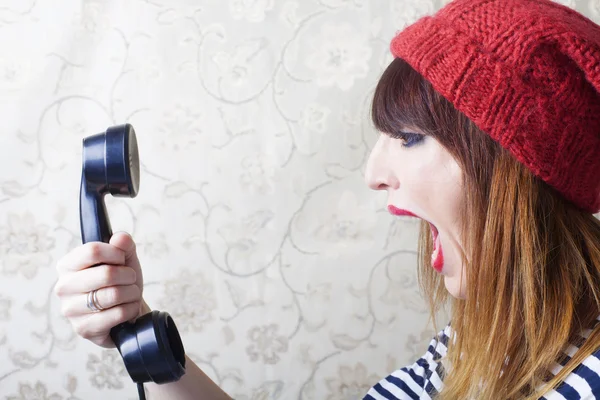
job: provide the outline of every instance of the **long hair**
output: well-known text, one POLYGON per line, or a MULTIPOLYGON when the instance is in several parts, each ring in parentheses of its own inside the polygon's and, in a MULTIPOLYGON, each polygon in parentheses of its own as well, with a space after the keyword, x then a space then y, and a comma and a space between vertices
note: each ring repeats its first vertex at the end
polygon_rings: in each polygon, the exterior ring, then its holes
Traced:
POLYGON ((419 242, 418 280, 421 291, 428 302, 435 331, 439 331, 435 315, 440 308, 451 305, 451 336, 443 363, 446 368, 444 387, 436 399, 536 399, 559 384, 586 357, 600 347, 600 325, 596 326, 600 310, 600 221, 591 213, 579 210, 532 173, 435 90, 430 83, 402 59, 396 58, 384 72, 375 90, 372 107, 372 121, 379 132, 392 133, 411 125, 437 140, 456 160, 463 172, 464 199, 460 212, 461 236, 464 252, 461 257, 465 269, 466 295, 464 299, 449 298, 443 279, 430 265, 432 242, 429 225, 423 221, 419 242), (570 344, 581 348, 570 358, 565 354, 570 344), (564 365, 558 374, 551 373, 558 364, 564 365))

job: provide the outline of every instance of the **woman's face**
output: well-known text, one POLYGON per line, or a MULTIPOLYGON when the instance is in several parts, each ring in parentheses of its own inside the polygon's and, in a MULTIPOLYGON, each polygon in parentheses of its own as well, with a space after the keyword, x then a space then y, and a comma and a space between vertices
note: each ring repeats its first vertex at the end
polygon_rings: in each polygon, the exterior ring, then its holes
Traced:
POLYGON ((387 191, 387 204, 389 212, 395 215, 411 215, 426 220, 431 226, 434 243, 431 266, 444 276, 445 286, 451 295, 458 298, 465 298, 465 288, 462 262, 460 256, 462 246, 460 241, 458 213, 462 200, 461 169, 449 152, 432 137, 423 135, 418 129, 408 128, 402 133, 391 135, 381 134, 370 155, 367 166, 365 176, 368 185, 371 189, 387 191))

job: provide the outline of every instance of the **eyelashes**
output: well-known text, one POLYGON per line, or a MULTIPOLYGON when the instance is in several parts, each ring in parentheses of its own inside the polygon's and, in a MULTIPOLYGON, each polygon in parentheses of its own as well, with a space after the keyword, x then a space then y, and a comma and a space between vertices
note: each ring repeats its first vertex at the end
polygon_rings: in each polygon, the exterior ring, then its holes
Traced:
POLYGON ((392 138, 401 140, 403 143, 402 145, 405 147, 412 147, 419 144, 425 139, 424 135, 416 133, 399 131, 387 134, 392 138))

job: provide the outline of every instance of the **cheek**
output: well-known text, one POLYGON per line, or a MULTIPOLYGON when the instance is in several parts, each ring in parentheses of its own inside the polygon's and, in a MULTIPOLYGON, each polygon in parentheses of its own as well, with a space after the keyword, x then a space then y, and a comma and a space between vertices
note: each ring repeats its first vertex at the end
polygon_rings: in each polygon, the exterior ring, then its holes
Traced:
POLYGON ((454 296, 461 296, 464 292, 464 284, 460 283, 462 268, 461 254, 463 249, 460 238, 460 225, 459 213, 464 200, 464 196, 461 183, 462 179, 462 172, 459 166, 449 154, 442 149, 436 148, 428 158, 423 157, 420 161, 416 160, 409 171, 411 176, 410 183, 410 190, 412 199, 422 214, 439 229, 445 264, 443 273, 446 277, 449 290, 454 296))
POLYGON ((433 217, 432 213, 438 206, 440 195, 444 195, 443 179, 440 175, 440 171, 435 161, 433 162, 427 159, 415 159, 406 164, 401 181, 403 181, 405 188, 409 193, 415 205, 424 215, 433 217))
POLYGON ((432 221, 441 231, 453 231, 458 224, 458 214, 463 201, 463 193, 461 183, 462 175, 460 167, 446 151, 435 147, 434 150, 406 165, 404 176, 404 182, 409 190, 416 205, 428 219, 432 221))
POLYGON ((401 160, 394 167, 396 173, 399 178, 401 189, 397 200, 411 208, 426 219, 436 225, 440 233, 445 262, 444 271, 453 293, 459 295, 465 290, 460 288, 460 280, 462 265, 461 259, 462 247, 460 239, 460 227, 459 212, 464 200, 462 185, 462 171, 457 163, 445 149, 434 140, 430 140, 424 147, 404 151, 393 160, 401 160))
POLYGON ((459 214, 464 198, 461 184, 461 178, 458 166, 453 161, 447 163, 443 170, 448 171, 443 180, 440 181, 434 208, 436 210, 435 215, 435 220, 441 233, 442 248, 444 249, 445 260, 444 273, 446 286, 450 294, 456 298, 464 299, 466 289, 464 271, 464 267, 461 256, 463 249, 462 243, 460 237, 460 229, 461 223, 459 214))

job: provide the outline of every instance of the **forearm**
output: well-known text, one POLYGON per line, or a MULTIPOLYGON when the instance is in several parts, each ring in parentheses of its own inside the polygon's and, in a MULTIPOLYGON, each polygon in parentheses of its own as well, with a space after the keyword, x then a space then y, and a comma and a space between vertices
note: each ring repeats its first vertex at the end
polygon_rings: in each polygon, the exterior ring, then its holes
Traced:
MULTIPOLYGON (((168 383, 164 384, 146 383, 144 385, 147 394, 148 400, 233 400, 226 393, 203 372, 190 358, 186 356, 185 364, 186 372, 177 382, 168 383)), ((143 300, 142 307, 142 315, 152 311, 151 309, 143 300)))
POLYGON ((146 392, 148 396, 148 400, 231 400, 231 398, 221 389, 195 364, 186 355, 186 373, 179 381, 160 385, 152 383, 145 383, 146 392))

